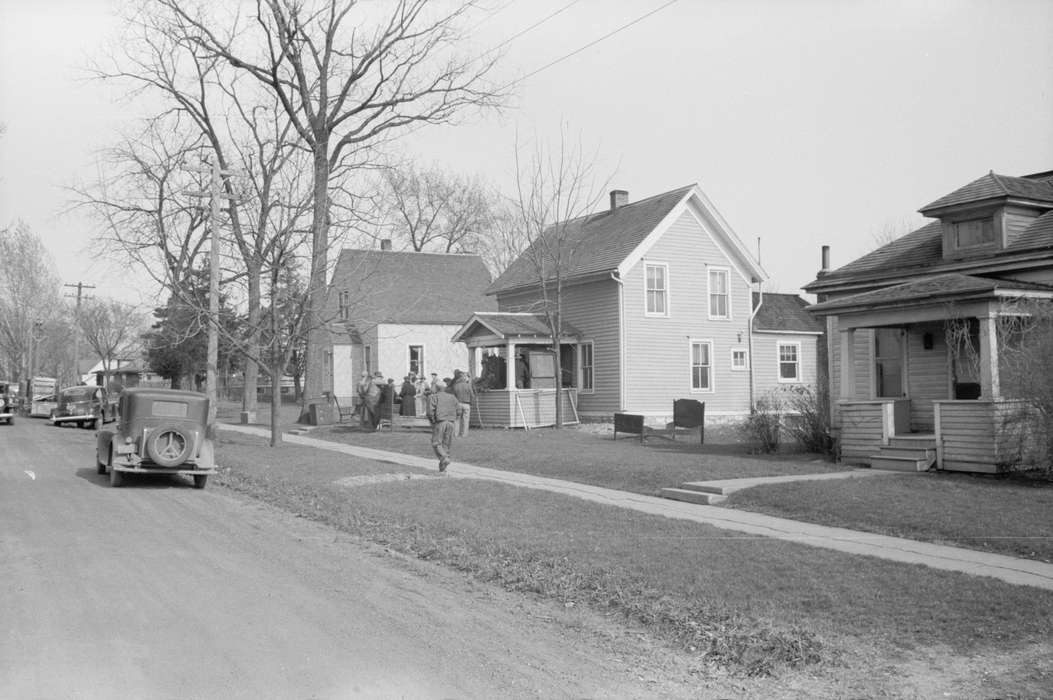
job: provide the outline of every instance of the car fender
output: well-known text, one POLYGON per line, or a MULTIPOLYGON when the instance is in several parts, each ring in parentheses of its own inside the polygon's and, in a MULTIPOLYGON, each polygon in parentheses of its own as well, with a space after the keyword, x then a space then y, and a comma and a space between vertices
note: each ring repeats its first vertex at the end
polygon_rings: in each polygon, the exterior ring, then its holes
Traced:
POLYGON ((111 453, 111 445, 114 435, 113 431, 103 430, 98 433, 97 440, 97 461, 108 466, 112 466, 111 453))

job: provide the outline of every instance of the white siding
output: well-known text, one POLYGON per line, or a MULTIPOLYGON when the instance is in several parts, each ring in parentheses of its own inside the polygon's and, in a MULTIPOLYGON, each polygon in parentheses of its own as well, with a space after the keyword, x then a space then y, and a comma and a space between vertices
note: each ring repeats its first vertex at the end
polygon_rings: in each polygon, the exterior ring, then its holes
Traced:
POLYGON ((804 385, 815 391, 817 384, 817 361, 819 337, 815 335, 804 335, 756 332, 753 338, 755 383, 755 398, 761 398, 772 392, 788 386, 804 385), (799 345, 799 377, 797 382, 779 381, 778 348, 780 343, 791 343, 799 345))
POLYGON ((436 371, 440 377, 452 377, 455 369, 468 370, 468 352, 465 344, 449 342, 453 335, 460 329, 460 325, 416 325, 382 324, 377 328, 377 339, 374 348, 374 370, 379 370, 387 377, 394 377, 398 383, 409 371, 409 345, 424 345, 424 371, 426 375, 436 371))
POLYGON ((694 216, 686 212, 666 232, 643 259, 626 274, 624 282, 624 303, 626 378, 625 410, 652 416, 671 416, 674 399, 693 398, 704 402, 709 415, 746 414, 749 409, 749 372, 731 371, 731 347, 746 347, 752 289, 694 216), (668 264, 669 317, 648 317, 645 313, 645 266, 648 262, 668 264), (691 387, 690 340, 713 342, 713 385, 710 391, 693 391, 691 387), (729 319, 709 320, 708 265, 729 268, 729 319))

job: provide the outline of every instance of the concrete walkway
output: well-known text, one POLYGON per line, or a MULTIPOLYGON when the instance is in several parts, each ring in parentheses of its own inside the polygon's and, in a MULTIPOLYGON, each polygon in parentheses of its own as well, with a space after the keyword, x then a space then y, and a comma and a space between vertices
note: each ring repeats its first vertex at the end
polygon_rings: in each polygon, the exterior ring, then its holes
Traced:
MULTIPOLYGON (((454 461, 448 473, 449 478, 469 478, 484 479, 521 487, 545 490, 601 504, 632 509, 640 512, 696 522, 751 535, 768 537, 845 552, 980 576, 988 576, 1013 584, 1053 590, 1053 565, 1009 556, 819 525, 715 506, 699 505, 544 477, 497 470, 454 461)), ((367 459, 437 471, 437 461, 432 459, 317 439, 302 435, 285 434, 283 438, 288 443, 335 451, 367 459)), ((219 429, 266 437, 270 435, 266 428, 219 423, 219 429)))

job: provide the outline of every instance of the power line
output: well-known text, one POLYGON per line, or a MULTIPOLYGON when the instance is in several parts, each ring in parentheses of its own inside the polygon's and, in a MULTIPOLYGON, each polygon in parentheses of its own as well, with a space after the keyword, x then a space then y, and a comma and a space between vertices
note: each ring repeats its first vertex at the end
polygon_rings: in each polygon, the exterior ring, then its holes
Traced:
POLYGON ((513 41, 555 17, 581 1, 582 0, 572 0, 570 2, 531 25, 518 32, 492 48, 481 56, 486 56, 499 50, 513 41))
POLYGON ((679 0, 669 0, 666 3, 648 12, 604 35, 553 61, 505 85, 502 89, 510 87, 524 81, 529 78, 568 59, 625 30, 676 3, 679 0))

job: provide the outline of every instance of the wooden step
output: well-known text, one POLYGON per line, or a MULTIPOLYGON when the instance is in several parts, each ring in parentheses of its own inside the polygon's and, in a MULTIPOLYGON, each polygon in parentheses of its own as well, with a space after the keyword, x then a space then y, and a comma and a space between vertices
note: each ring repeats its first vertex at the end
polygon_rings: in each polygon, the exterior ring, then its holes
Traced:
POLYGON ((870 466, 874 469, 882 469, 894 471, 906 471, 910 472, 925 471, 932 465, 933 461, 927 458, 917 459, 919 458, 889 455, 883 453, 870 456, 870 466))
POLYGON ((660 496, 670 499, 692 503, 707 505, 715 504, 726 500, 726 496, 716 494, 693 489, 667 487, 660 490, 660 496))
POLYGON ((889 438, 889 447, 933 449, 937 448, 935 435, 922 434, 916 435, 911 435, 897 435, 889 438))
POLYGON ((935 447, 901 447, 888 446, 880 448, 880 456, 899 457, 926 460, 930 462, 934 461, 936 456, 936 451, 935 447))

